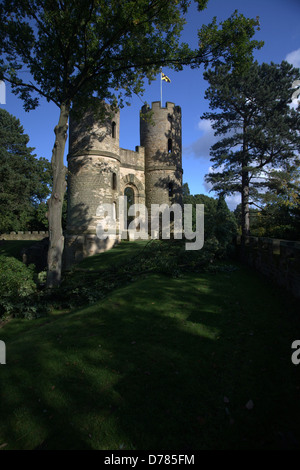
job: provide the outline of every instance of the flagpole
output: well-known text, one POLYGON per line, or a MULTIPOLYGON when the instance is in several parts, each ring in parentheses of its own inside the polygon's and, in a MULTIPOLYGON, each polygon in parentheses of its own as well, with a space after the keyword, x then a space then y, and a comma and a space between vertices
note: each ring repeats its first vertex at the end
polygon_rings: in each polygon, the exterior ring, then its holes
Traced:
POLYGON ((161 108, 162 106, 162 70, 160 73, 160 88, 161 102, 161 108))

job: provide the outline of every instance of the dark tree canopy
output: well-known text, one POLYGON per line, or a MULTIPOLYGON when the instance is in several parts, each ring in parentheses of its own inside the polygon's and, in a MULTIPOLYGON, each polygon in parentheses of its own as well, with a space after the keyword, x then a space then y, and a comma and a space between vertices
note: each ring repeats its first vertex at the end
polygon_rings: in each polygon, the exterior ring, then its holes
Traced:
POLYGON ((218 199, 202 194, 190 195, 188 185, 189 184, 185 183, 185 193, 183 196, 183 200, 184 204, 191 204, 193 208, 193 216, 192 220, 193 226, 193 230, 196 230, 196 204, 204 204, 204 238, 206 243, 209 240, 214 243, 215 251, 221 256, 225 255, 228 249, 237 233, 237 227, 236 220, 233 213, 231 213, 223 196, 219 196, 218 199))
MULTIPOLYGON (((261 43, 251 39, 258 24, 258 19, 248 19, 236 12, 227 20, 218 25, 216 19, 199 31, 199 48, 195 51, 180 42, 180 34, 185 23, 185 15, 190 4, 189 0, 4 0, 0 5, 1 28, 0 35, 0 77, 11 84, 12 91, 22 99, 26 110, 34 109, 38 105, 40 95, 55 103, 60 109, 60 116, 55 131, 55 140, 52 155, 53 188, 49 204, 48 214, 50 239, 48 258, 48 276, 47 283, 49 287, 59 284, 61 278, 62 258, 64 243, 61 220, 66 181, 66 169, 63 162, 69 115, 71 106, 81 110, 90 107, 101 116, 106 110, 95 106, 95 102, 106 100, 114 106, 123 104, 123 100, 132 95, 143 92, 145 79, 153 80, 162 66, 168 66, 178 71, 185 65, 197 66, 227 62, 237 69, 241 69, 251 60, 253 47, 261 47, 261 43)), ((194 0, 200 12, 207 6, 207 0, 194 0)))
POLYGON ((34 149, 28 146, 29 138, 24 132, 19 120, 3 109, 0 109, 0 232, 5 232, 23 230, 28 230, 34 228, 34 222, 39 205, 47 198, 50 192, 51 176, 51 169, 50 162, 44 158, 37 159, 33 153, 34 149))
MULTIPOLYGON (((0 6, 1 21, 0 50, 2 57, 0 64, 0 77, 11 83, 13 92, 19 95, 24 101, 25 109, 32 109, 38 105, 39 94, 60 107, 62 103, 69 104, 75 100, 82 106, 91 105, 90 98, 96 95, 102 100, 118 100, 118 105, 122 104, 122 97, 143 91, 144 79, 154 80, 161 66, 166 65, 180 71, 185 64, 194 66, 224 63, 230 63, 236 67, 252 59, 252 48, 261 47, 262 43, 251 39, 259 22, 258 19, 249 19, 235 11, 232 16, 218 25, 216 19, 199 29, 199 49, 191 50, 188 45, 180 42, 180 35, 186 21, 185 15, 191 2, 187 0, 114 0, 24 0, 4 0, 0 6), (18 72, 28 70, 31 75, 30 80, 18 72)), ((206 8, 208 0, 195 0, 199 11, 206 8)))
POLYGON ((220 140, 212 146, 211 153, 214 171, 206 176, 206 180, 212 184, 212 190, 224 195, 239 192, 242 198, 242 227, 244 236, 249 234, 249 203, 257 201, 270 186, 272 178, 277 170, 297 165, 300 142, 299 130, 300 126, 299 114, 289 106, 292 100, 293 89, 292 84, 300 71, 284 61, 280 64, 259 64, 255 61, 246 73, 241 75, 228 70, 228 66, 221 66, 204 73, 209 83, 209 87, 206 92, 206 96, 210 101, 210 108, 214 111, 204 113, 202 118, 211 120, 215 135, 220 136, 220 140))

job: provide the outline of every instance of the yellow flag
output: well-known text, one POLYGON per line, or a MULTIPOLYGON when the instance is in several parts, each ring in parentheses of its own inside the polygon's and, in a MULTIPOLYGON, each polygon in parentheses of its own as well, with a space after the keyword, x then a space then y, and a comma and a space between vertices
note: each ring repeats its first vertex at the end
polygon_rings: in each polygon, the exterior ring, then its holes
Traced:
POLYGON ((169 78, 163 73, 161 73, 161 79, 169 83, 171 82, 170 78, 169 78))

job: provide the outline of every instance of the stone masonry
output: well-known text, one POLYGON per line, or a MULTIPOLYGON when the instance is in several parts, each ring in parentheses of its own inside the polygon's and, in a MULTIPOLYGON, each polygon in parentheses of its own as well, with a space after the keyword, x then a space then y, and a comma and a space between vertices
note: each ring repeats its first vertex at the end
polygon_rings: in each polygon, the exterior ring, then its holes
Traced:
POLYGON ((121 148, 119 144, 120 122, 120 111, 101 122, 96 122, 92 111, 88 112, 80 119, 70 119, 68 166, 68 211, 67 228, 65 237, 64 263, 66 270, 75 262, 94 254, 110 249, 121 238, 119 233, 116 241, 110 238, 101 241, 96 234, 96 229, 99 219, 96 214, 97 208, 104 203, 114 204, 118 228, 118 197, 124 195, 126 188, 131 188, 135 203, 145 204, 149 212, 151 204, 165 204, 182 203, 182 153, 181 108, 168 101, 163 108, 159 102, 153 102, 151 107, 144 105, 140 113, 140 144, 134 151, 121 148), (151 112, 151 119, 146 118, 151 112))
POLYGON ((238 258, 267 277, 273 282, 277 284, 293 294, 296 298, 300 298, 300 242, 249 236, 245 237, 243 246, 241 235, 236 240, 236 247, 238 258))

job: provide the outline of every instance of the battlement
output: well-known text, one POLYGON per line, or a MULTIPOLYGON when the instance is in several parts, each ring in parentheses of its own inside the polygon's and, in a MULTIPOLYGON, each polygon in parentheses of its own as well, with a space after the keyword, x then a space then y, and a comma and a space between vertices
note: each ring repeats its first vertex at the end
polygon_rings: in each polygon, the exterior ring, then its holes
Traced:
POLYGON ((153 112, 154 110, 165 109, 173 110, 174 108, 178 109, 176 108, 180 109, 180 107, 179 106, 175 106, 175 103, 171 102, 166 102, 165 106, 161 106, 161 102, 159 101, 155 101, 154 103, 153 101, 151 106, 148 104, 142 106, 141 111, 143 113, 150 111, 152 108, 153 112))
POLYGON ((96 237, 98 221, 97 211, 99 206, 105 204, 113 204, 117 223, 118 223, 118 198, 125 195, 137 204, 146 204, 147 209, 153 204, 165 204, 181 203, 182 171, 181 108, 168 100, 163 107, 160 101, 154 101, 151 106, 145 105, 141 108, 140 119, 140 144, 133 150, 121 148, 119 143, 120 129, 120 113, 118 109, 113 115, 98 121, 91 110, 84 113, 81 119, 71 121, 70 130, 68 168, 68 215, 66 237, 66 254, 67 264, 71 264, 80 258, 111 248, 111 245, 103 245, 93 240, 92 248, 89 248, 89 235, 96 237))
POLYGON ((49 235, 48 231, 17 231, 19 232, 15 232, 5 233, 0 235, 0 240, 31 240, 35 241, 36 240, 41 240, 45 238, 49 237, 49 235))

